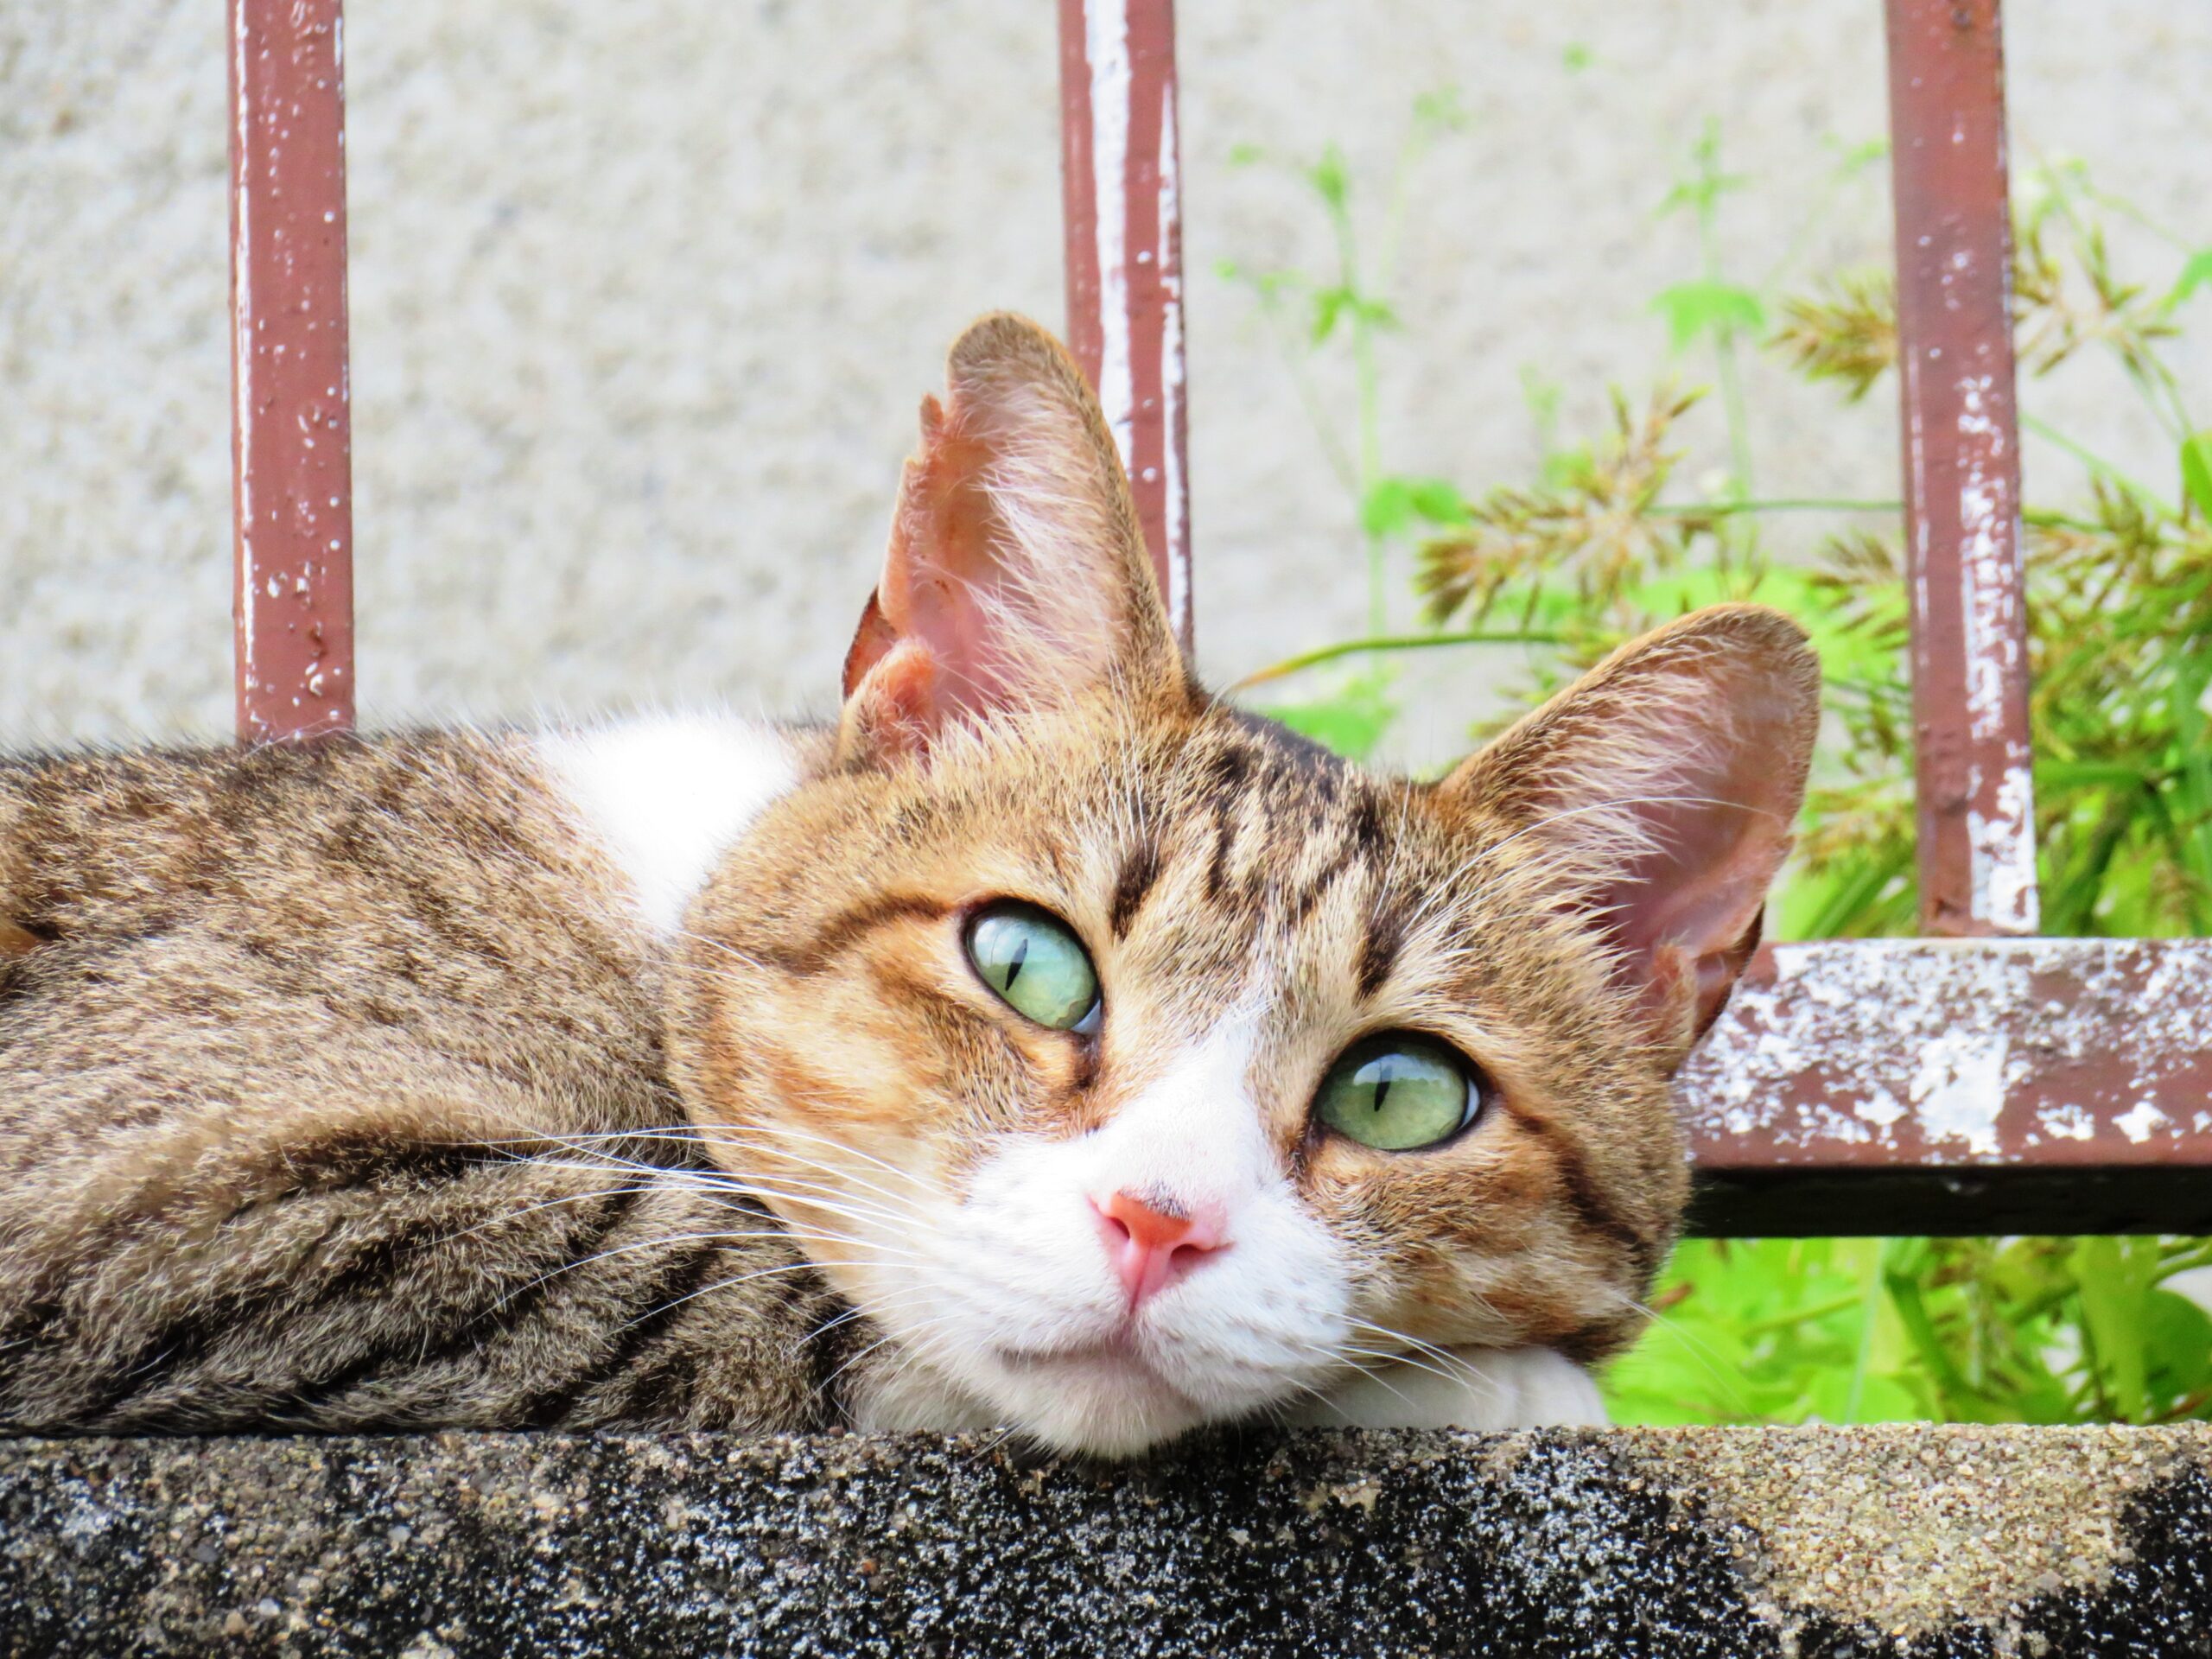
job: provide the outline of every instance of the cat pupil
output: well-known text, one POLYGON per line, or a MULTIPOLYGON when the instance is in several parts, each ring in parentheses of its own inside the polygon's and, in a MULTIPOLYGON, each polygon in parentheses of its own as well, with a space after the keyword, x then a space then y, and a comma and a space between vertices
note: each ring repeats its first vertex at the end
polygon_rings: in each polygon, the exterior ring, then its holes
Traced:
POLYGON ((1471 1067, 1447 1045, 1417 1033, 1395 1033, 1371 1038, 1354 1046, 1321 1080, 1313 1110, 1320 1122, 1378 1150, 1408 1151, 1440 1143, 1470 1125, 1482 1103, 1482 1088, 1471 1067))
POLYGON ((1079 940, 1060 922, 1027 905, 1004 903, 988 907, 977 917, 968 933, 967 948, 970 961, 983 982, 1009 1006, 1029 1019, 1055 1030, 1083 1030, 1100 1003, 1096 973, 1079 940))

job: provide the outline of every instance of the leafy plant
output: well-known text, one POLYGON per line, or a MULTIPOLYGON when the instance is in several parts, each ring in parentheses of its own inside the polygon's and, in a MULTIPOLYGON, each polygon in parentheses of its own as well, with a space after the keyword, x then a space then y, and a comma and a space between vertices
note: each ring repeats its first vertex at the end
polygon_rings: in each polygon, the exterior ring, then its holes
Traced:
POLYGON ((1447 90, 1417 99, 1390 177, 1381 226, 1370 246, 1345 156, 1333 143, 1308 162, 1287 162, 1249 146, 1231 155, 1239 165, 1286 168, 1305 185, 1328 225, 1332 263, 1325 270, 1258 270, 1224 261, 1218 274, 1247 288, 1281 347, 1302 405, 1356 518, 1366 565, 1368 640, 1323 650, 1254 679, 1273 678, 1358 654, 1370 657, 1367 665, 1310 698, 1271 705, 1267 712, 1351 758, 1363 758, 1399 713, 1389 673, 1376 653, 1425 642, 1389 635, 1392 553, 1411 546, 1424 530, 1463 523, 1465 507, 1456 488, 1443 480, 1404 475, 1386 467, 1382 453, 1379 339, 1400 326, 1392 292, 1399 245, 1418 164, 1435 142, 1464 126, 1465 116, 1447 90), (1347 430, 1315 385, 1312 368, 1317 355, 1334 348, 1348 356, 1355 394, 1347 430))
MULTIPOLYGON (((1370 591, 1369 635, 1309 651, 1251 677, 1248 685, 1418 648, 1505 642, 1539 648, 1522 692, 1533 699, 1628 636, 1696 604, 1758 598, 1806 620, 1822 653, 1831 730, 1776 913, 1783 938, 1910 933, 1916 912, 1904 588, 1896 500, 1762 499, 1756 492, 1742 359, 1760 349, 1855 404, 1888 377, 1898 354, 1894 295, 1886 274, 1836 271, 1785 286, 1802 234, 1762 281, 1739 279, 1719 257, 1722 201, 1751 182, 1723 168, 1719 129, 1707 125, 1660 211, 1688 213, 1698 226, 1699 270, 1653 296, 1675 364, 1641 403, 1615 391, 1609 427, 1580 444, 1556 438, 1557 389, 1536 376, 1530 394, 1548 450, 1536 479, 1476 489, 1390 474, 1379 455, 1378 333, 1403 327, 1386 294, 1389 260, 1363 269, 1352 229, 1355 184, 1333 149, 1306 174, 1336 232, 1336 280, 1235 272, 1278 324, 1293 295, 1309 308, 1291 358, 1302 385, 1316 353, 1341 340, 1355 355, 1358 437, 1347 447, 1306 400, 1356 507, 1370 591), (1703 395, 1672 383, 1684 361, 1709 365, 1727 435, 1726 466, 1700 495, 1681 494, 1682 422, 1703 395), (1410 543, 1427 631, 1391 632, 1382 587, 1396 549, 1410 543), (1781 519, 1808 513, 1833 524, 1809 562, 1777 557, 1767 537, 1781 519)), ((2024 515, 2044 925, 2053 934, 2212 933, 2212 431, 2197 426, 2167 355, 2192 302, 2212 289, 2212 251, 2175 236, 2070 163, 2032 168, 2016 201, 2016 329, 2026 429, 2081 461, 2089 476, 2084 499, 2024 515), (2032 408, 2035 380, 2084 354, 2109 360, 2173 443, 2172 486, 2161 491, 2039 419, 2032 408), (2105 231, 2125 218, 2171 247, 2178 269, 2165 285, 2122 277, 2105 231)), ((1655 1329, 1607 1379, 1613 1409, 1624 1421, 2159 1421, 2212 1414, 2212 1317, 2173 1286, 2212 1260, 2207 1240, 2016 1238, 1694 1242, 1682 1247, 1655 1295, 1655 1329)), ((1386 668, 1372 667, 1277 714, 1351 754, 1365 754, 1396 715, 1386 668)), ((1808 225, 1885 152, 1878 143, 1846 149, 1814 195, 1808 225)), ((1407 168, 1440 126, 1419 113, 1392 192, 1392 225, 1402 212, 1407 168)))
POLYGON ((1832 1239, 1700 1243, 1685 1246, 1655 1300, 1662 1319, 1606 1380, 1610 1404, 1622 1421, 1662 1422, 1927 1420, 1985 1422, 2167 1421, 2212 1413, 2212 1316, 2170 1286, 2178 1274, 2212 1263, 2212 1247, 2201 1241, 2101 1237, 2080 1239, 1832 1239))
MULTIPOLYGON (((2035 174, 2018 222, 2015 321, 2022 371, 2037 378, 2086 351, 2107 354, 2175 443, 2177 492, 2164 494, 2024 410, 2022 423, 2081 460, 2091 475, 2090 499, 2069 512, 2030 510, 2024 528, 2044 925, 2051 933, 2153 936, 2212 932, 2212 761, 2204 737, 2208 683, 2212 683, 2212 513, 2196 496, 2206 448, 2161 348, 2178 333, 2169 304, 2116 277, 2079 170, 2047 168, 2035 174)), ((1804 868, 1784 903, 1784 925, 1806 935, 1908 931, 1916 906, 1910 853, 1909 690, 1903 671, 1903 569, 1894 541, 1864 536, 1828 543, 1819 581, 1847 627, 1872 646, 1847 680, 1830 673, 1845 733, 1838 778, 1816 797, 1804 841, 1804 868)), ((1894 301, 1886 281, 1863 276, 1827 299, 1791 302, 1776 344, 1812 378, 1838 380, 1854 401, 1886 374, 1896 358, 1894 301)))

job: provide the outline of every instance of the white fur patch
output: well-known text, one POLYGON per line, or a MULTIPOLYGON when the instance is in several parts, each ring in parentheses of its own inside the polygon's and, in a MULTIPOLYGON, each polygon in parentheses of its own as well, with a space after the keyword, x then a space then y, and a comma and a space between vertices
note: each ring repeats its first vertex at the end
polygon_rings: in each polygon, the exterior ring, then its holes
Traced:
POLYGON ((1150 1086, 1094 1132, 1060 1141, 1012 1135, 976 1172, 963 1201, 891 1226, 861 1208, 847 1220, 876 1263, 866 1275, 883 1325, 901 1344, 906 1365, 859 1400, 858 1418, 868 1427, 956 1427, 975 1421, 1017 1422, 1046 1443, 1123 1455, 1210 1420, 1251 1415, 1336 1369, 1335 1357, 1347 1344, 1351 1266, 1340 1245, 1299 1202, 1270 1148, 1248 1084, 1255 1031, 1249 1014, 1238 1014, 1187 1046, 1150 1086), (1103 1241, 1093 1205, 1117 1191, 1158 1195, 1185 1212, 1218 1215, 1225 1248, 1132 1311, 1103 1241))
POLYGON ((658 932, 672 934, 718 860, 766 808, 799 781, 796 757, 787 740, 772 728, 728 717, 668 715, 647 717, 595 729, 550 733, 537 740, 537 750, 551 778, 588 823, 601 834, 628 880, 645 922, 658 932))
POLYGON ((1595 1382, 1586 1370, 1551 1349, 1440 1349, 1371 1366, 1320 1396, 1302 1400, 1286 1416, 1293 1426, 1400 1428, 1454 1428, 1486 1432, 1543 1426, 1604 1427, 1609 1421, 1595 1382))

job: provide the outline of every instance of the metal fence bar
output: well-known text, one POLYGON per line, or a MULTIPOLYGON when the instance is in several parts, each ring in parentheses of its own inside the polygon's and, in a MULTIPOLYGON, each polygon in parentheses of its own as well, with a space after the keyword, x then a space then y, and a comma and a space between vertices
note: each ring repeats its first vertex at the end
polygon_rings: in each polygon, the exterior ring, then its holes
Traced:
POLYGON ((1961 937, 2033 934, 2037 918, 2011 300, 2011 251, 1999 0, 1887 0, 1905 494, 1911 613, 1922 926, 1928 934, 1961 937))
POLYGON ((1692 1224, 1707 1234, 2212 1232, 2212 938, 2210 939, 1852 940, 1774 946, 1760 950, 1721 1019, 1684 1067, 1677 1089, 1700 1192, 1692 1224))
POLYGON ((1178 636, 1188 650, 1192 626, 1182 288, 1173 0, 1059 0, 1068 336, 1076 357, 1097 391, 1130 475, 1141 521, 1178 636))
POLYGON ((230 0, 232 133, 233 427, 235 555, 234 610, 238 735, 244 743, 289 741, 351 728, 354 699, 341 0, 230 0))

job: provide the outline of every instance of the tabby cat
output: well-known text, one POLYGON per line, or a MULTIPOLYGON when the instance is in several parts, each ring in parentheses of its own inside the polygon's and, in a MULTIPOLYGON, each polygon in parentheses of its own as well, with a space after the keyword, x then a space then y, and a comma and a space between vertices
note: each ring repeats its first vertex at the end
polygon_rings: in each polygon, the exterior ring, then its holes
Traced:
POLYGON ((1668 1080, 1744 965, 1801 796, 1816 715, 1816 668, 1796 626, 1749 607, 1701 611, 1631 645, 1434 785, 1370 775, 1198 690, 1168 627, 1114 445, 1080 374, 1034 325, 995 315, 960 339, 905 473, 883 570, 845 664, 842 717, 819 730, 678 717, 533 734, 446 732, 258 749, 82 754, 0 762, 0 1426, 15 1432, 635 1425, 772 1428, 1009 1427, 1047 1446, 1122 1455, 1217 1419, 1491 1427, 1599 1417, 1586 1366, 1630 1340, 1687 1193, 1668 1080))

